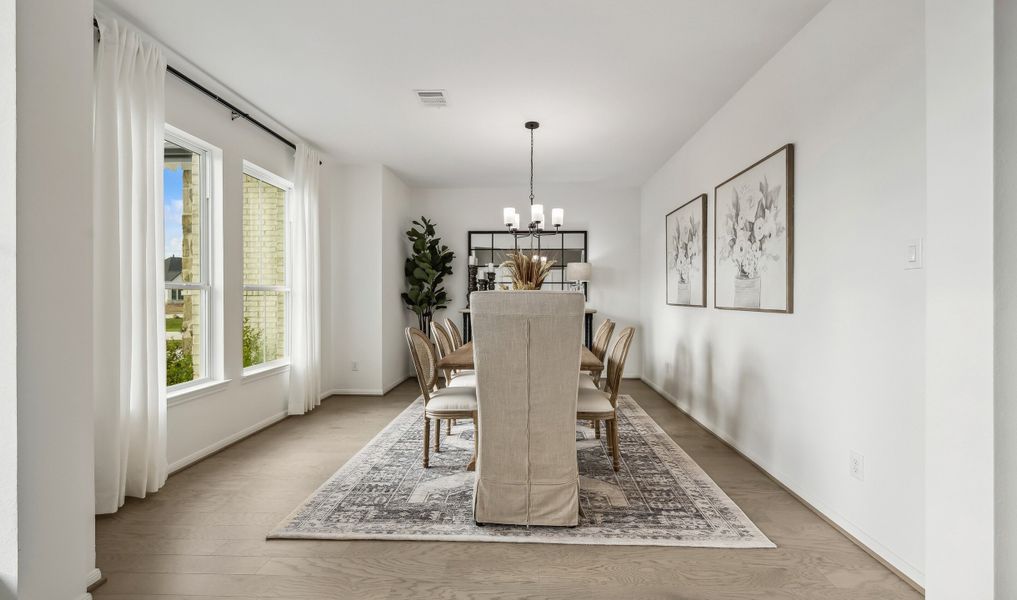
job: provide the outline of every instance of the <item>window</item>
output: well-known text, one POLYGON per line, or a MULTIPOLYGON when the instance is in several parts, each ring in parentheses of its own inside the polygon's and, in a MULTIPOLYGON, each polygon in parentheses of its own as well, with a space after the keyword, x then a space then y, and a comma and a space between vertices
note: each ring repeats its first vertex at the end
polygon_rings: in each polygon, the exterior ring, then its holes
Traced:
POLYGON ((265 368, 286 363, 288 356, 287 337, 290 293, 288 269, 287 200, 292 187, 291 183, 271 173, 245 162, 243 185, 243 325, 242 335, 243 363, 245 368, 258 367, 265 368))
POLYGON ((212 375, 210 347, 211 343, 210 278, 210 217, 211 173, 210 148, 167 125, 164 149, 163 177, 165 313, 166 353, 166 384, 168 388, 181 387, 207 379, 212 375))

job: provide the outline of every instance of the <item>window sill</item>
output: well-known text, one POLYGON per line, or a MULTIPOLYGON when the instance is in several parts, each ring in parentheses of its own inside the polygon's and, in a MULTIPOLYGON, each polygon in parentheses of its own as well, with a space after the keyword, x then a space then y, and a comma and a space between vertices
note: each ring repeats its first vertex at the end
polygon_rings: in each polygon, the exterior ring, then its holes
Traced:
POLYGON ((231 381, 229 378, 224 380, 213 380, 185 387, 181 389, 174 390, 167 393, 167 407, 178 405, 184 403, 209 395, 219 392, 225 389, 231 381))
POLYGON ((282 362, 275 362, 248 368, 244 370, 241 383, 247 383, 286 372, 290 370, 290 364, 288 361, 282 362))

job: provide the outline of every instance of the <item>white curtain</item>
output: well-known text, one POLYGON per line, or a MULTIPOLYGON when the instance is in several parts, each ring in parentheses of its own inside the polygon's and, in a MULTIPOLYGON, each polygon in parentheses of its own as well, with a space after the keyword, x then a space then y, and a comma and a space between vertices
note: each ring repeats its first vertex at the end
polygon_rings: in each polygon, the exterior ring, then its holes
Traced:
POLYGON ((94 299, 95 473, 96 513, 114 513, 124 502, 125 496, 142 497, 161 488, 167 478, 163 272, 162 160, 164 137, 164 81, 166 65, 162 52, 114 19, 99 18, 100 39, 95 62, 93 203, 94 207, 94 299))
POLYGON ((295 165, 295 184, 292 202, 292 263, 291 286, 292 303, 291 316, 291 350, 289 414, 294 415, 304 414, 320 404, 320 309, 319 238, 319 183, 321 167, 318 153, 300 142, 296 148, 295 165))

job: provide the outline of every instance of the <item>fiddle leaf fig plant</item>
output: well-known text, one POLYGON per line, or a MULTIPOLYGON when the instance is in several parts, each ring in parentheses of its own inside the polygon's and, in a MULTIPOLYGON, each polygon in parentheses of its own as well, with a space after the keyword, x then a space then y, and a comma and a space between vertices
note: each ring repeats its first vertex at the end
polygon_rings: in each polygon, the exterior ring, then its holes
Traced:
POLYGON ((404 271, 406 282, 406 291, 401 294, 402 299, 407 308, 417 314, 419 329, 429 335, 429 326, 435 311, 446 308, 450 300, 442 284, 445 277, 452 274, 452 263, 454 259, 454 252, 441 243, 432 222, 422 216, 421 219, 412 221, 413 227, 405 233, 411 244, 411 253, 405 262, 404 271))

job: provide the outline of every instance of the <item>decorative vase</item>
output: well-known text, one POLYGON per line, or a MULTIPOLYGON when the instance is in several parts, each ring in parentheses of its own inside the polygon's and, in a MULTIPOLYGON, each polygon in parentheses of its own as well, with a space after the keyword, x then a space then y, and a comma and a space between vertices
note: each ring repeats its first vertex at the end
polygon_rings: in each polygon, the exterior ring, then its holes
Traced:
POLYGON ((674 304, 691 304, 691 287, 689 282, 677 282, 675 288, 675 295, 674 304))
POLYGON ((745 308, 758 309, 760 306, 760 280, 758 276, 753 278, 740 278, 736 277, 734 281, 734 307, 739 308, 745 308))
POLYGON ((478 291, 478 269, 477 265, 468 265, 468 279, 467 302, 467 308, 469 308, 470 300, 470 294, 475 291, 478 291))

